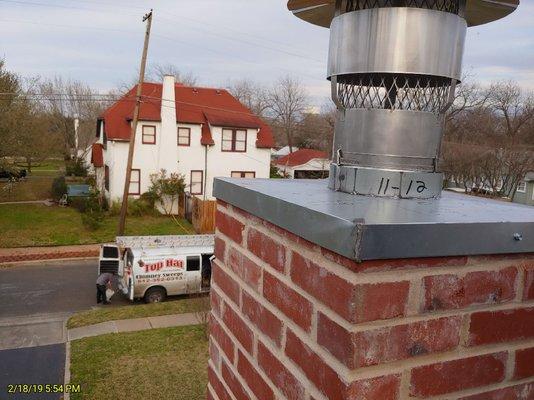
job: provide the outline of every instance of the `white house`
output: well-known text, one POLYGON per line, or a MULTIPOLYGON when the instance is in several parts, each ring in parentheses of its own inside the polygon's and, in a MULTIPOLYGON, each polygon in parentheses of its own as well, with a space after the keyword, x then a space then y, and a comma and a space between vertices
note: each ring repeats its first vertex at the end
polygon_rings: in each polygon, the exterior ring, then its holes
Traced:
MULTIPOLYGON (((189 87, 176 83, 173 76, 165 76, 163 83, 143 83, 139 121, 137 130, 130 188, 130 195, 135 197, 147 191, 151 184, 149 176, 164 169, 169 173, 179 173, 185 175, 186 191, 203 199, 212 199, 213 178, 221 177, 269 178, 271 149, 274 145, 272 132, 267 125, 224 89, 189 87)), ((104 112, 97 124, 97 141, 93 146, 91 158, 95 169, 98 188, 103 191, 108 199, 119 200, 122 196, 124 185, 130 134, 134 108, 136 86, 121 99, 104 112)))
POLYGON ((283 175, 293 179, 314 178, 328 178, 331 161, 326 153, 318 150, 308 149, 300 149, 274 161, 274 164, 283 175))

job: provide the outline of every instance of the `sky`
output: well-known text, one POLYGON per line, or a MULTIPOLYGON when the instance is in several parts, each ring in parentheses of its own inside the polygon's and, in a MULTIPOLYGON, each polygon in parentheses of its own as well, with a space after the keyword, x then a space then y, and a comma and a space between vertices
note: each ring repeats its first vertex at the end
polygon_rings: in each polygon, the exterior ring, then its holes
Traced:
MULTIPOLYGON (((149 63, 176 65, 181 71, 193 73, 203 86, 225 87, 234 81, 246 78, 269 86, 281 77, 288 75, 298 78, 307 90, 313 103, 318 106, 329 101, 329 85, 325 78, 329 36, 329 29, 313 26, 295 17, 286 9, 286 0, 165 0, 155 1, 133 0, 0 0, 0 57, 5 58, 8 68, 24 76, 52 77, 56 75, 85 82, 99 91, 104 92, 134 80, 138 69, 145 28, 141 16, 151 8, 155 10, 148 57, 149 63)), ((464 59, 464 71, 481 84, 488 84, 493 81, 514 79, 527 90, 534 90, 534 0, 522 0, 520 7, 514 14, 491 24, 469 28, 464 59)))

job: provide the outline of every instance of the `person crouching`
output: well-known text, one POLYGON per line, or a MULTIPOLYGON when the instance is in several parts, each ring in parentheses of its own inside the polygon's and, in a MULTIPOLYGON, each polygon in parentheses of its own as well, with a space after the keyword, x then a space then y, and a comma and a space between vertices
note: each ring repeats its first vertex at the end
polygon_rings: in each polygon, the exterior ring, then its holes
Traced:
POLYGON ((110 301, 108 301, 106 293, 106 289, 108 288, 112 289, 112 282, 115 276, 111 273, 101 273, 98 277, 96 281, 97 293, 97 304, 103 303, 104 304, 110 304, 110 301))

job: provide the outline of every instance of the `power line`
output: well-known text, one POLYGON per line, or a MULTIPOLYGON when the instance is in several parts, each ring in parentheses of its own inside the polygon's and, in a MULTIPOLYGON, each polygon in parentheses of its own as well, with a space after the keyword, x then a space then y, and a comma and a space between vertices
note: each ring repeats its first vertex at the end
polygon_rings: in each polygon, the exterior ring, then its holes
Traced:
MULTIPOLYGON (((312 57, 285 50, 264 45, 241 39, 223 35, 219 32, 215 32, 201 28, 195 25, 190 25, 193 29, 210 34, 217 37, 263 48, 269 50, 312 61, 322 64, 324 61, 313 58, 312 57)), ((86 11, 101 13, 108 13, 103 10, 84 7, 60 5, 61 4, 48 4, 30 1, 12 0, 0 0, 0 1, 20 5, 25 5, 41 7, 45 7, 66 9, 86 11)), ((184 16, 178 16, 174 14, 166 12, 168 15, 172 15, 179 19, 184 19, 205 24, 205 21, 200 21, 184 16)), ((158 17, 174 25, 175 21, 169 18, 163 17, 158 17)), ((124 8, 121 6, 121 14, 138 15, 133 13, 123 12, 124 8)), ((107 5, 113 7, 113 6, 114 5, 107 5)))

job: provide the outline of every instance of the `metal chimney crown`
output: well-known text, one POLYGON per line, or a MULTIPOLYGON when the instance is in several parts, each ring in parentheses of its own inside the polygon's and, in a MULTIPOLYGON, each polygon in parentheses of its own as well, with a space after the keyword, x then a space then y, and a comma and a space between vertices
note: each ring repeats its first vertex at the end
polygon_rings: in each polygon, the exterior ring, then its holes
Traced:
POLYGON ((330 28, 330 44, 328 66, 328 75, 332 88, 332 98, 338 109, 334 140, 334 161, 331 168, 329 188, 343 192, 373 196, 428 199, 440 197, 443 177, 437 169, 444 124, 444 116, 454 99, 456 85, 460 83, 463 52, 467 27, 478 25, 499 19, 513 12, 519 4, 518 0, 289 0, 288 7, 296 16, 314 24, 330 28))

